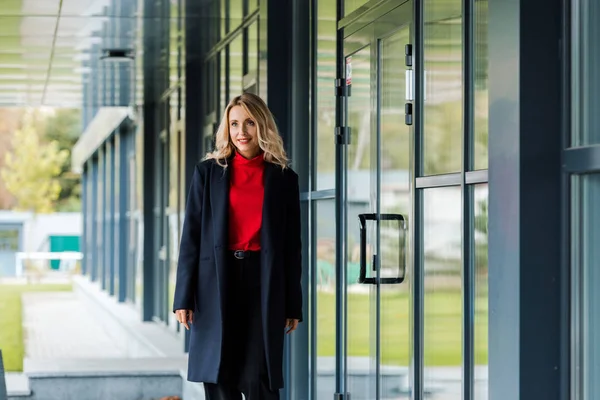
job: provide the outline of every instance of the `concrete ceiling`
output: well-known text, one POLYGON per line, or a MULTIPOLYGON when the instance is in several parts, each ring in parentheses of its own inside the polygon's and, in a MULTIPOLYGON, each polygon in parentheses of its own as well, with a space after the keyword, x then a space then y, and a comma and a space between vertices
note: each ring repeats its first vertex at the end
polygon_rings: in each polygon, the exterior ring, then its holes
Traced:
MULTIPOLYGON (((86 79, 89 69, 85 66, 90 57, 90 47, 102 39, 102 26, 110 18, 135 18, 135 15, 126 15, 112 16, 105 13, 111 0, 2 0, 0 11, 0 107, 15 106, 82 107, 82 82, 86 79)), ((114 43, 119 43, 119 37, 105 38, 114 43)), ((104 66, 100 63, 100 72, 104 66)))

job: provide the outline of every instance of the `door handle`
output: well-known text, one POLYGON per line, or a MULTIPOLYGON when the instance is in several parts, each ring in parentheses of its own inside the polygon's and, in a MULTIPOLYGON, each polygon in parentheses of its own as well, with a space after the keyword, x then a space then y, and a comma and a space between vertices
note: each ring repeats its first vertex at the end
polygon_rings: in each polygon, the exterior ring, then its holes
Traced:
POLYGON ((367 221, 394 221, 398 221, 400 226, 399 233, 399 273, 397 277, 384 277, 379 279, 380 284, 399 284, 403 282, 405 278, 406 268, 406 255, 405 246, 406 248, 405 234, 406 226, 404 216, 400 214, 358 214, 360 229, 360 269, 358 283, 365 284, 373 284, 377 283, 377 279, 373 277, 366 277, 367 262, 366 247, 366 225, 367 221))

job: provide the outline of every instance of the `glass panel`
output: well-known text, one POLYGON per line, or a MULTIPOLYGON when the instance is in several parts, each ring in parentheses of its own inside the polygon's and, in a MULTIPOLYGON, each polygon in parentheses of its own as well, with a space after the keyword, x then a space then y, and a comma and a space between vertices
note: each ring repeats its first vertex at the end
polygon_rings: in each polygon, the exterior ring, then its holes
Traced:
POLYGON ((179 29, 179 20, 180 16, 179 11, 178 1, 170 1, 170 8, 169 31, 169 76, 170 86, 173 86, 177 84, 179 80, 179 70, 178 55, 179 47, 178 43, 179 29))
POLYGON ((114 208, 111 210, 113 214, 113 241, 111 247, 113 254, 113 258, 114 272, 113 277, 114 293, 117 298, 120 296, 120 269, 125 267, 125 265, 121 265, 120 252, 121 248, 124 244, 124 240, 120 235, 120 220, 125 217, 120 214, 120 202, 121 196, 120 192, 124 189, 120 184, 121 170, 121 157, 122 135, 115 135, 113 140, 114 142, 113 152, 114 160, 114 166, 112 178, 114 179, 113 187, 114 189, 113 196, 114 208))
POLYGON ((332 84, 336 77, 336 15, 335 0, 320 0, 318 10, 317 54, 316 93, 316 104, 317 109, 313 111, 317 121, 316 144, 316 189, 335 189, 335 144, 333 138, 335 126, 335 98, 332 94, 332 84))
MULTIPOLYGON (((392 36, 383 40, 381 46, 381 67, 380 154, 381 177, 380 212, 386 214, 400 214, 407 220, 410 209, 410 177, 409 173, 410 139, 411 130, 404 122, 405 69, 397 66, 403 65, 405 44, 410 42, 408 27, 404 27, 392 36)), ((408 398, 411 392, 409 375, 410 345, 410 287, 407 276, 405 281, 399 284, 382 284, 380 297, 381 361, 380 394, 383 399, 408 398)), ((380 221, 380 276, 395 278, 401 276, 400 266, 406 259, 406 232, 397 221, 380 221)))
POLYGON ((229 32, 229 28, 228 26, 229 22, 227 18, 227 9, 229 5, 229 0, 220 0, 220 15, 221 35, 222 39, 229 32))
POLYGON ((219 76, 220 88, 219 92, 220 94, 220 102, 219 117, 223 114, 228 103, 229 97, 229 89, 227 84, 228 80, 227 67, 227 62, 228 58, 227 56, 228 50, 227 46, 220 54, 220 78, 219 76))
POLYGON ((600 17, 600 8, 596 0, 579 0, 573 2, 573 40, 572 69, 573 73, 572 90, 573 105, 572 109, 573 115, 573 131, 572 146, 578 146, 594 144, 600 144, 600 116, 597 111, 600 106, 600 49, 598 45, 600 38, 600 27, 597 22, 600 17))
POLYGON ((255 22, 247 29, 248 35, 248 55, 247 53, 248 61, 248 73, 252 74, 256 74, 258 70, 258 49, 259 27, 259 22, 255 22))
MULTIPOLYGON (((180 201, 181 187, 184 183, 182 177, 180 166, 180 150, 181 146, 179 128, 181 121, 178 121, 177 96, 175 92, 171 99, 171 120, 169 140, 169 179, 167 215, 168 227, 168 242, 169 253, 168 274, 168 291, 167 295, 168 303, 167 308, 172 311, 172 303, 174 294, 179 245, 179 239, 181 230, 180 221, 180 201)), ((169 325, 177 328, 176 320, 173 313, 168 313, 169 325)), ((209 62, 209 65, 214 65, 214 62, 209 62)))
POLYGON ((243 0, 230 0, 230 32, 236 29, 242 24, 243 16, 243 0))
POLYGON ((597 399, 600 395, 600 382, 597 378, 600 373, 600 292, 598 288, 600 284, 600 246, 600 206, 600 174, 582 176, 574 179, 578 184, 574 185, 573 213, 574 227, 573 244, 574 267, 579 271, 580 275, 577 280, 578 288, 573 288, 574 300, 579 303, 577 326, 580 335, 575 336, 575 344, 582 347, 575 353, 581 357, 573 368, 576 380, 576 386, 580 381, 582 387, 578 388, 580 395, 577 400, 588 400, 597 399))
MULTIPOLYGON (((372 152, 375 148, 375 138, 376 130, 371 129, 371 81, 370 76, 371 66, 370 47, 366 47, 348 57, 347 62, 352 62, 352 94, 348 99, 348 121, 353 133, 351 143, 348 147, 347 181, 348 251, 346 268, 348 297, 347 346, 348 384, 351 388, 352 398, 356 400, 362 399, 366 400, 375 398, 375 378, 376 374, 375 357, 375 318, 376 313, 375 306, 376 286, 371 284, 358 284, 360 264, 360 235, 359 214, 376 212, 375 174, 377 170, 371 167, 376 165, 372 152)), ((374 277, 372 258, 377 246, 376 224, 369 220, 366 231, 366 243, 367 277, 374 277)))
POLYGON ((316 343, 317 366, 315 387, 318 400, 330 400, 335 390, 334 378, 335 374, 335 345, 336 341, 335 322, 336 311, 335 298, 335 287, 336 283, 335 272, 336 255, 335 246, 335 203, 333 199, 315 202, 316 215, 315 234, 315 249, 311 252, 316 255, 316 264, 313 269, 316 274, 315 280, 316 284, 317 302, 316 306, 317 314, 311 322, 316 324, 317 335, 314 339, 316 343))
POLYGON ((423 170, 425 175, 433 175, 461 171, 462 109, 462 0, 424 0, 424 16, 425 20, 424 41, 425 97, 424 101, 423 170))
POLYGON ((489 115, 488 100, 488 6, 489 0, 483 0, 474 2, 474 29, 475 33, 474 42, 475 47, 474 52, 475 61, 474 76, 475 80, 474 85, 474 140, 473 149, 474 169, 488 169, 488 113, 489 115))
POLYGON ((424 292, 424 392, 435 392, 440 399, 461 399, 462 361, 462 307, 461 216, 461 187, 424 189, 424 292))
POLYGON ((135 143, 135 157, 134 161, 136 166, 135 173, 135 181, 136 193, 135 197, 136 223, 136 235, 137 243, 135 243, 136 249, 134 253, 136 270, 135 293, 136 304, 138 311, 142 311, 143 304, 142 299, 143 263, 144 224, 143 215, 144 210, 143 203, 144 196, 143 189, 144 163, 143 164, 144 130, 143 119, 140 119, 137 128, 135 143))
POLYGON ((243 90, 243 38, 241 34, 231 42, 229 49, 230 49, 229 89, 229 95, 232 97, 242 94, 243 90))
POLYGON ((474 224, 473 228, 474 244, 475 279, 474 328, 474 400, 488 400, 488 318, 489 314, 488 307, 488 185, 475 185, 470 191, 474 208, 474 224))
MULTIPOLYGON (((344 3, 344 15, 347 16, 360 7, 368 2, 370 0, 345 0, 344 3)), ((334 2, 333 11, 335 14, 335 4, 334 2)))
POLYGON ((249 6, 248 4, 249 9, 248 10, 249 14, 250 14, 256 10, 258 9, 260 0, 248 0, 249 6))
POLYGON ((104 254, 104 213, 106 205, 105 198, 105 153, 103 148, 99 149, 98 164, 98 200, 96 209, 97 213, 96 217, 97 219, 96 249, 97 259, 96 280, 101 284, 102 282, 105 259, 104 254))

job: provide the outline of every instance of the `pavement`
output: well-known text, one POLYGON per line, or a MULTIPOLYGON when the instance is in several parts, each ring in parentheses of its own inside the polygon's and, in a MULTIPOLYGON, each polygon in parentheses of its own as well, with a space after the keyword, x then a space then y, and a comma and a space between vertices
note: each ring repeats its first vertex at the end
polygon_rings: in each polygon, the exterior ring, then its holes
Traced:
POLYGON ((127 352, 116 343, 102 325, 85 306, 75 292, 50 292, 46 293, 26 293, 22 295, 23 317, 23 325, 25 336, 25 357, 32 360, 49 359, 78 359, 127 357, 127 352))

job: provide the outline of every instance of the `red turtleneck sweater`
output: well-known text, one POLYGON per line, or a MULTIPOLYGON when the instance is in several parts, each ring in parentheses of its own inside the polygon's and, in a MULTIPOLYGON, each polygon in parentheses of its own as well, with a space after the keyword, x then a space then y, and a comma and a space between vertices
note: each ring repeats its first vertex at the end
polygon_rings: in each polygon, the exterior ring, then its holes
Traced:
POLYGON ((229 250, 241 250, 256 251, 260 250, 260 233, 262 222, 262 213, 264 194, 263 172, 264 168, 264 156, 261 154, 249 160, 236 152, 230 167, 229 210, 229 250))

